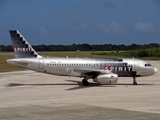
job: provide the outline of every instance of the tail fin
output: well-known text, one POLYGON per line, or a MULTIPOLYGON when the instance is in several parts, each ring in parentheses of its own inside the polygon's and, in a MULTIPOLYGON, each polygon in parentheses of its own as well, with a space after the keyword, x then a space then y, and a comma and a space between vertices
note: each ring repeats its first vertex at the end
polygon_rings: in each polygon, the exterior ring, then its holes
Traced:
POLYGON ((37 54, 37 53, 31 46, 27 41, 21 34, 18 30, 9 30, 12 42, 15 55, 16 58, 40 58, 41 56, 37 54))

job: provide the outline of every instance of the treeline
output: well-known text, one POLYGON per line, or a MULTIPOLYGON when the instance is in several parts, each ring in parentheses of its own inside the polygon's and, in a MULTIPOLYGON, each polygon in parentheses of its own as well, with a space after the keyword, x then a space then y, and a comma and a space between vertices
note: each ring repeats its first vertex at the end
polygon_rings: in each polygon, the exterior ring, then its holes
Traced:
MULTIPOLYGON (((45 44, 41 45, 34 45, 33 48, 37 51, 78 51, 76 50, 83 51, 116 51, 131 50, 142 49, 159 48, 160 46, 160 44, 155 43, 152 43, 148 44, 140 45, 136 44, 126 45, 123 44, 119 45, 109 44, 97 45, 81 44, 64 45, 43 45, 45 44)), ((0 52, 12 52, 13 50, 12 45, 0 45, 0 52)))
POLYGON ((160 57, 160 48, 151 48, 149 49, 144 49, 134 50, 130 50, 122 52, 94 52, 90 53, 93 55, 108 56, 112 56, 127 57, 137 57, 135 58, 140 57, 138 58, 145 57, 160 57))

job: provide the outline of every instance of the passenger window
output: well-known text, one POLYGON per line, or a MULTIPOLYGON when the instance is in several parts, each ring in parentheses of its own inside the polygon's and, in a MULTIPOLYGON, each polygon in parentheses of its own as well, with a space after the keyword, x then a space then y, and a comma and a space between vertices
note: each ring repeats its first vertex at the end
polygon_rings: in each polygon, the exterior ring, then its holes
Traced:
POLYGON ((145 67, 152 66, 151 64, 145 64, 145 67))
POLYGON ((147 65, 151 66, 153 65, 149 64, 147 65))

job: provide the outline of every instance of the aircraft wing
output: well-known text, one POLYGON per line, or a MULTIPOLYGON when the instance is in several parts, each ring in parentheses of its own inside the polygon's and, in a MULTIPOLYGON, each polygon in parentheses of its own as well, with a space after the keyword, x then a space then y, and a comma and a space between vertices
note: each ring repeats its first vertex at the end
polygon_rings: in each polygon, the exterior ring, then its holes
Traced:
POLYGON ((86 74, 90 76, 102 74, 108 74, 113 73, 111 71, 100 69, 102 70, 96 69, 88 69, 80 68, 76 68, 75 67, 74 72, 78 72, 82 74, 86 74))
POLYGON ((106 70, 100 69, 102 70, 98 69, 91 69, 77 68, 70 68, 66 70, 68 71, 67 72, 69 76, 80 76, 78 77, 82 76, 80 77, 88 76, 92 76, 90 77, 97 76, 100 74, 109 74, 113 72, 111 71, 106 70))

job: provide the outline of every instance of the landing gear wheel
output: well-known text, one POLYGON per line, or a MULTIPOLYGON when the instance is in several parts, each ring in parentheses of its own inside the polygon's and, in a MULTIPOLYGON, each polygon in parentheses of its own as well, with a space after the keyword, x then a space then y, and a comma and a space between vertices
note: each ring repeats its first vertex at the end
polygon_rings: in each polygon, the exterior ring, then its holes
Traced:
POLYGON ((137 85, 136 78, 137 77, 133 77, 133 85, 137 85))
POLYGON ((88 86, 89 84, 89 82, 85 79, 83 79, 82 82, 84 86, 88 86))
POLYGON ((133 85, 137 85, 137 82, 133 82, 133 85))

